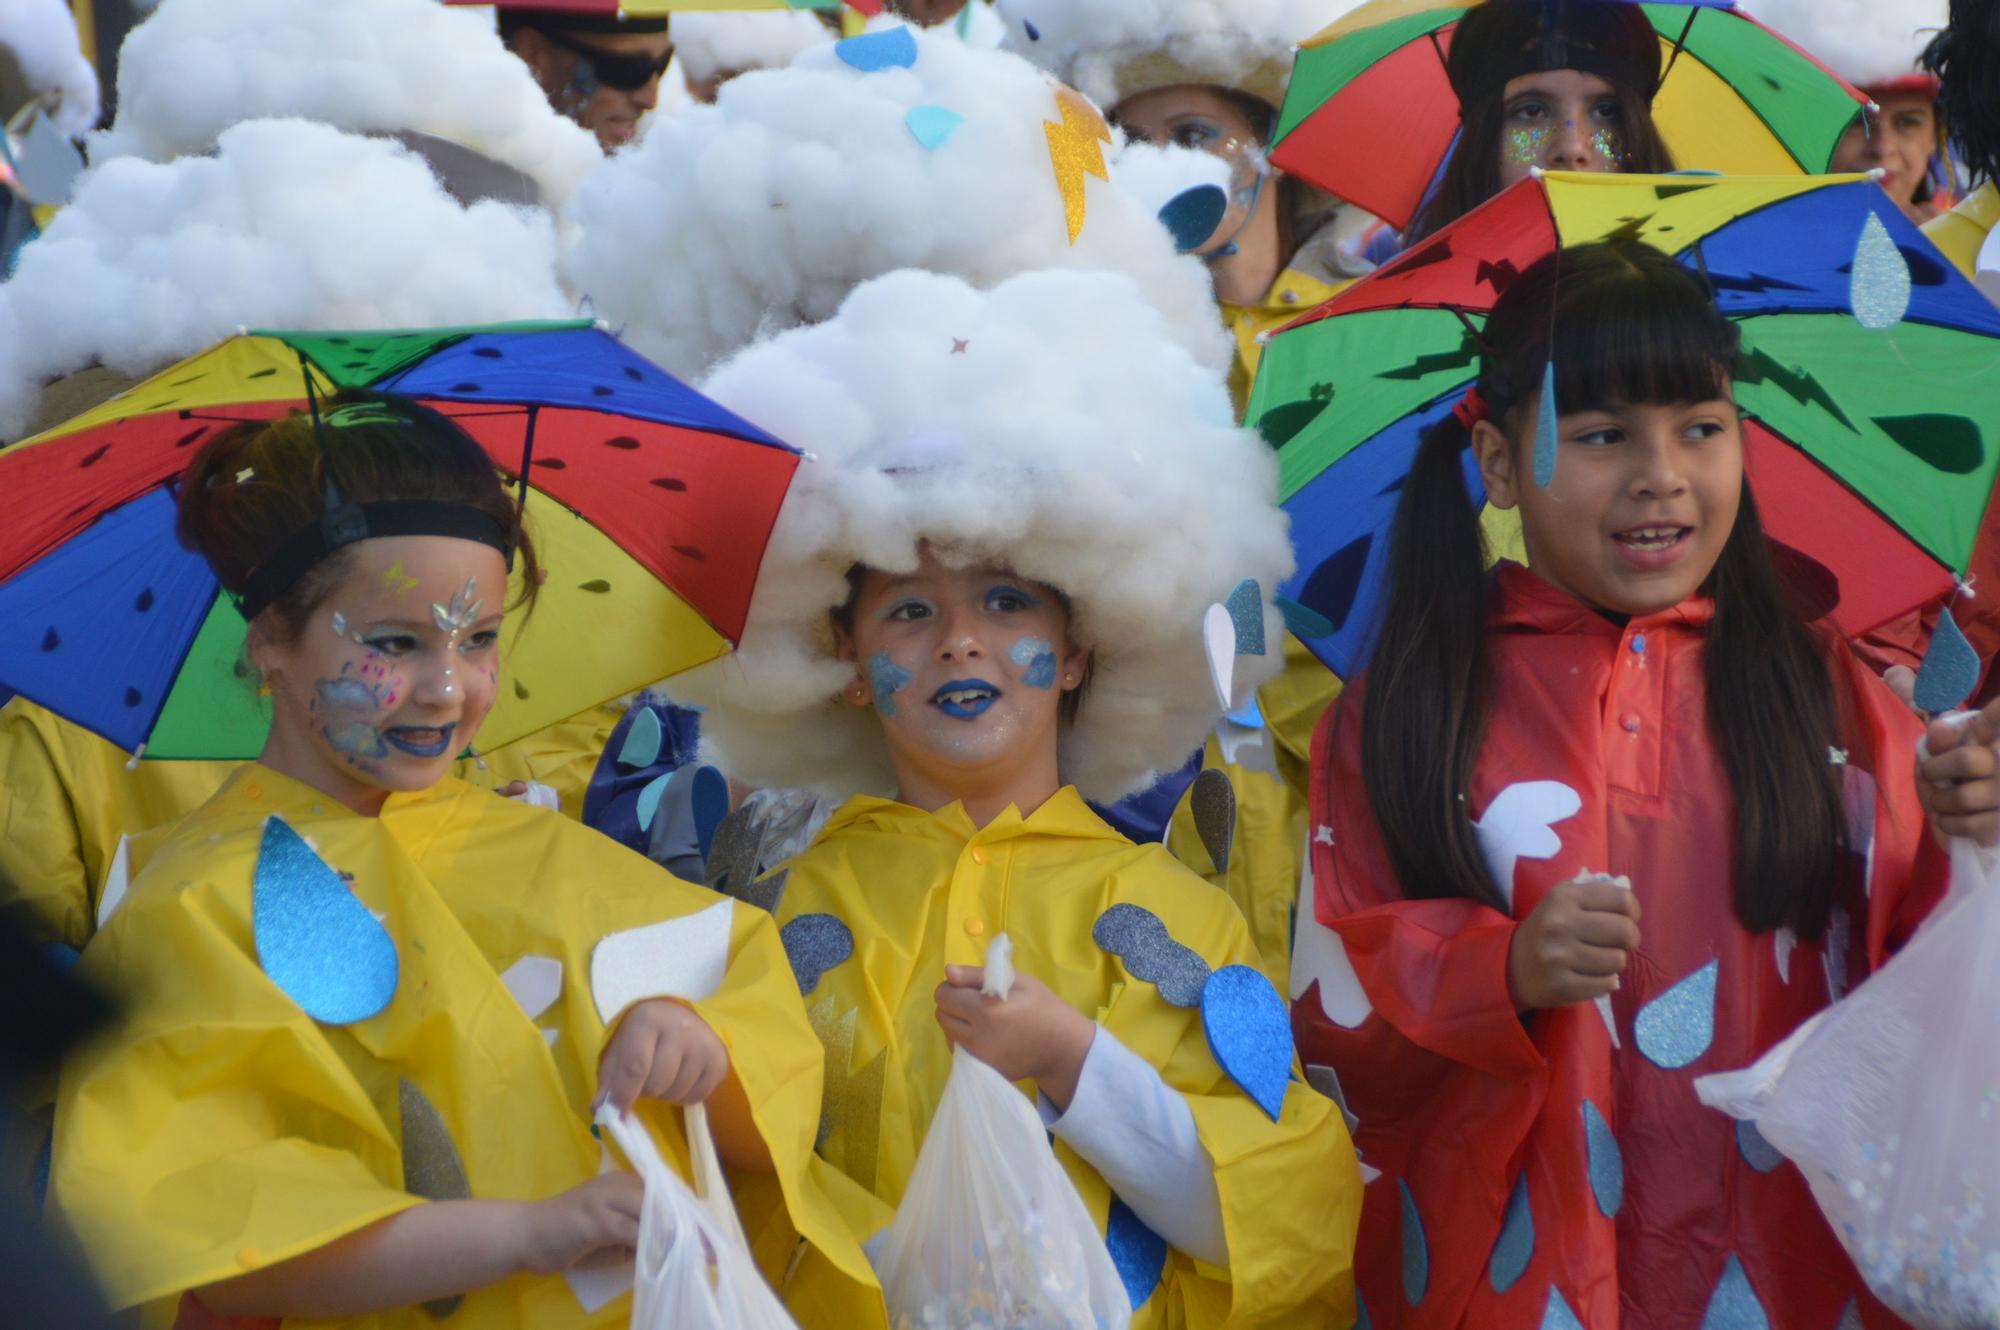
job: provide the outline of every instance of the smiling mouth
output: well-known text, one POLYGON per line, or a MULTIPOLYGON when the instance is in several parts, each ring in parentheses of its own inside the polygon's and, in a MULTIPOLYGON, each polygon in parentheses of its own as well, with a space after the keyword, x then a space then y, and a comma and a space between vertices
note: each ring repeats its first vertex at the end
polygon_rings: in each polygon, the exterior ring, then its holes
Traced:
POLYGON ((1643 552, 1658 552, 1668 550, 1690 537, 1693 529, 1687 526, 1675 524, 1665 524, 1638 528, 1614 534, 1612 539, 1628 549, 1643 552))
POLYGON ((931 703, 948 716, 964 720, 977 719, 1001 696, 999 690, 982 680, 951 681, 939 688, 930 699, 931 703))
POLYGON ((395 727, 382 731, 382 738, 391 746, 411 756, 422 758, 433 758, 443 755, 448 749, 456 727, 454 723, 439 727, 395 727))

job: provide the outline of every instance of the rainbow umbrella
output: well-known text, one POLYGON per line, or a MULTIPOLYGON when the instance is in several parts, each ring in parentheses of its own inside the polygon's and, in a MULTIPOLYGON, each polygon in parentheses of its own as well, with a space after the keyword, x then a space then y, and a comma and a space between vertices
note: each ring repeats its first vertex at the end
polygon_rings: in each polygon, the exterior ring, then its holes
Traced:
POLYGON ((231 424, 305 410, 306 373, 320 395, 359 386, 405 395, 451 416, 484 446, 511 483, 527 470, 526 515, 548 574, 533 615, 503 628, 506 679, 479 739, 489 749, 729 651, 740 634, 768 535, 800 458, 794 450, 704 398, 585 320, 469 328, 363 332, 246 332, 165 370, 80 417, 0 451, 0 684, 125 747, 158 758, 244 759, 259 753, 269 712, 236 672, 247 625, 201 560, 175 542, 173 486, 200 443, 231 424))
MULTIPOLYGON (((1406 228, 1441 172, 1459 133, 1458 101, 1446 75, 1445 61, 1460 15, 1479 0, 1372 0, 1302 44, 1273 139, 1273 164, 1382 217, 1399 229, 1406 228)), ((1655 118, 1678 166, 1749 175, 1824 172, 1845 129, 1869 100, 1782 36, 1745 15, 1728 0, 1641 4, 1662 42, 1665 77, 1654 103, 1655 118)))
MULTIPOLYGON (((588 16, 646 18, 667 16, 676 12, 711 11, 760 11, 794 9, 836 10, 842 0, 512 0, 500 0, 496 7, 502 9, 518 8, 570 12, 588 16)), ((448 5, 494 6, 496 0, 443 0, 448 5)))
MULTIPOLYGON (((1299 570, 1282 594, 1311 611, 1295 629, 1336 674, 1350 678, 1366 658, 1394 510, 1421 433, 1451 410, 1477 376, 1476 326, 1514 276, 1555 248, 1619 236, 1648 242, 1707 274, 1720 308, 1740 326, 1743 350, 1734 391, 1746 419, 1747 467, 1769 532, 1797 556, 1825 610, 1846 634, 1859 635, 1948 592, 1987 554, 1978 540, 2000 463, 2000 312, 1943 258, 1868 176, 1744 178, 1551 173, 1523 181, 1278 332, 1266 347, 1247 413, 1280 450, 1281 497, 1291 516, 1299 570)), ((1513 514, 1484 510, 1490 545, 1518 550, 1513 514)), ((1481 505, 1485 493, 1468 455, 1466 485, 1481 505)))

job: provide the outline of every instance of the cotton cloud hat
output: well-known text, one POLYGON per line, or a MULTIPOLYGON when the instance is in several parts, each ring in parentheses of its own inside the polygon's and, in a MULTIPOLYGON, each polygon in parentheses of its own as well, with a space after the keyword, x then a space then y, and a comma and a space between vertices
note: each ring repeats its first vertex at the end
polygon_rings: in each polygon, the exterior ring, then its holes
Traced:
POLYGON ((1849 82, 1872 94, 1910 91, 1936 93, 1936 80, 1919 69, 1917 60, 1930 40, 1948 24, 1947 0, 1746 0, 1743 7, 1761 22, 1773 27, 1849 82))
POLYGON ((750 784, 810 787, 830 797, 894 791, 894 777, 879 720, 839 699, 855 668, 837 659, 828 614, 847 600, 850 567, 910 572, 925 542, 949 563, 994 562, 1059 590, 1071 601, 1073 638, 1093 653, 1092 677, 1060 756, 1062 776, 1094 800, 1112 801, 1185 762, 1222 714, 1204 650, 1203 613, 1249 579, 1258 585, 1246 612, 1271 648, 1235 658, 1237 697, 1277 671, 1282 624, 1270 594, 1293 567, 1285 517, 1275 504, 1275 458, 1257 436, 1237 426, 1220 376, 1196 363, 1128 278, 1104 273, 1040 272, 1015 277, 983 292, 954 277, 906 270, 861 285, 832 320, 757 343, 722 366, 702 387, 715 400, 808 451, 771 537, 738 652, 664 685, 677 699, 703 707, 703 741, 716 765, 750 784))
POLYGON ((1281 105, 1291 73, 1295 46, 1357 7, 1359 0, 997 0, 996 7, 1006 25, 1005 48, 1025 56, 1108 109, 1139 93, 1173 85, 1217 85, 1253 95, 1275 109, 1281 105))
POLYGON ((566 259, 570 282, 629 344, 682 378, 697 378, 759 335, 829 318, 857 284, 905 267, 945 272, 985 287, 1027 270, 1069 267, 1130 275, 1200 359, 1223 366, 1231 349, 1215 309, 1210 274, 1200 260, 1180 254, 1158 211, 1180 188, 1227 181, 1226 170, 1209 154, 1098 140, 1096 115, 1036 67, 1012 55, 970 48, 948 31, 894 27, 800 53, 787 68, 752 71, 722 85, 713 106, 697 106, 653 124, 641 142, 614 155, 580 189, 569 214, 578 236, 566 259), (1185 168, 1177 184, 1158 184, 1169 159, 1185 168))

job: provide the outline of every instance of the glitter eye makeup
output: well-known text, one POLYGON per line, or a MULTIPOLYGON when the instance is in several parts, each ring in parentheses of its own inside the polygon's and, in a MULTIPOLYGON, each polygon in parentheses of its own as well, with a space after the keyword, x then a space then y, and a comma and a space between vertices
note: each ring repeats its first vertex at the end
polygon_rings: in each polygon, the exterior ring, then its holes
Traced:
POLYGON ((1542 160, 1544 146, 1547 140, 1547 130, 1539 129, 1517 129, 1509 132, 1507 147, 1509 161, 1517 165, 1532 165, 1542 160))

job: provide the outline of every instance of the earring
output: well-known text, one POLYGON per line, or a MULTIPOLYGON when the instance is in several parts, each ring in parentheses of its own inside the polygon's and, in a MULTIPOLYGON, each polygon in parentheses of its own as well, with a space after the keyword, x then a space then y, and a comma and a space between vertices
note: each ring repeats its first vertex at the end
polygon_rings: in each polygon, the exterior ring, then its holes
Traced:
POLYGON ((1075 681, 1075 675, 1072 673, 1065 673, 1064 678, 1064 684, 1073 684, 1075 681))
POLYGON ((258 687, 257 694, 259 698, 269 698, 272 694, 272 688, 268 681, 262 681, 258 687))

